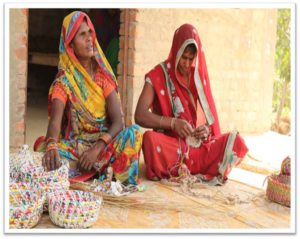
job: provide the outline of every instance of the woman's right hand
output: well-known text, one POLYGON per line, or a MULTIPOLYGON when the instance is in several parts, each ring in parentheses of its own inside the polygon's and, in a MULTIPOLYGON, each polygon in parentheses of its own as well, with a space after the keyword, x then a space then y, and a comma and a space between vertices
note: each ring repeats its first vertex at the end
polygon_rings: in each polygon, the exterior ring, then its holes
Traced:
POLYGON ((174 132, 179 136, 182 138, 185 138, 191 135, 194 131, 191 126, 187 121, 180 119, 176 119, 174 125, 174 132))
POLYGON ((58 150, 51 150, 47 152, 46 153, 42 159, 42 165, 45 169, 46 170, 51 171, 59 168, 60 166, 60 158, 58 150))

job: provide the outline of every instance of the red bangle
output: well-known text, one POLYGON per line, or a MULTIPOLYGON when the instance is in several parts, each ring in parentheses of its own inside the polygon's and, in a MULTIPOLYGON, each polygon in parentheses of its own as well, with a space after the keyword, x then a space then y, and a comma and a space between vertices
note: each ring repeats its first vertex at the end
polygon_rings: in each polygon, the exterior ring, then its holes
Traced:
POLYGON ((56 145, 58 143, 56 139, 53 137, 52 137, 48 138, 48 140, 46 142, 46 146, 48 144, 50 140, 52 140, 56 142, 56 145))
POLYGON ((107 133, 106 133, 100 137, 99 140, 103 140, 106 144, 107 145, 112 141, 112 137, 107 133))

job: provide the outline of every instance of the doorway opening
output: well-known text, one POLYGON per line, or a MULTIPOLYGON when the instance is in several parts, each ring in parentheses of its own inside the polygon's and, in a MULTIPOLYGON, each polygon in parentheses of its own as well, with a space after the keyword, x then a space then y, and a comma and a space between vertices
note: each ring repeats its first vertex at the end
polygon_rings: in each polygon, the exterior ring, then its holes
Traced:
MULTIPOLYGON (((84 12, 88 15, 92 22, 96 31, 97 39, 105 55, 113 38, 119 41, 120 15, 120 9, 29 9, 28 16, 28 59, 27 92, 26 130, 26 142, 32 150, 36 139, 41 136, 45 136, 47 132, 48 122, 48 93, 51 85, 58 71, 59 55, 59 44, 61 31, 63 20, 71 12, 79 10, 84 12)), ((117 78, 117 66, 111 65, 117 78)), ((119 47, 113 50, 118 58, 119 47)))

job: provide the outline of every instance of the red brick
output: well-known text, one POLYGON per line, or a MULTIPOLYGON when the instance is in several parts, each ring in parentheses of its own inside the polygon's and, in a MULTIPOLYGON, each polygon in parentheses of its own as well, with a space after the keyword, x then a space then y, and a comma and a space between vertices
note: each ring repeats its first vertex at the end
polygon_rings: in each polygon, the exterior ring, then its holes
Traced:
POLYGON ((25 104, 23 104, 19 106, 16 108, 16 113, 15 114, 17 118, 21 118, 22 119, 23 118, 24 120, 25 112, 25 104))
POLYGON ((117 67, 117 71, 118 75, 122 75, 123 73, 123 63, 119 63, 117 67))
POLYGON ((23 103, 27 102, 26 101, 26 98, 25 89, 20 89, 22 90, 18 90, 18 97, 17 102, 22 104, 23 103))
POLYGON ((27 45, 27 37, 23 35, 19 35, 19 40, 22 46, 23 45, 27 45))
MULTIPOLYGON (((135 49, 135 40, 134 36, 129 36, 128 43, 128 48, 131 49, 135 49)), ((120 49, 124 49, 125 41, 125 37, 123 36, 120 37, 119 45, 120 49)))
POLYGON ((136 24, 137 23, 130 23, 129 26, 129 36, 138 36, 138 28, 136 24))
POLYGON ((27 17, 28 15, 28 9, 26 8, 22 8, 21 11, 23 15, 27 17))
POLYGON ((13 144, 12 146, 16 147, 20 147, 24 145, 25 141, 25 136, 23 135, 19 136, 14 136, 13 139, 13 144))
POLYGON ((23 122, 19 122, 15 123, 15 132, 18 133, 24 133, 25 131, 25 123, 23 122))
POLYGON ((125 33, 125 24, 123 23, 121 23, 119 31, 119 33, 122 37, 122 34, 124 37, 125 33))
POLYGON ((28 23, 27 19, 25 19, 19 18, 21 19, 17 19, 17 23, 19 24, 19 31, 23 33, 27 33, 28 27, 28 23))
POLYGON ((25 89, 27 85, 27 77, 26 77, 23 75, 19 75, 18 80, 18 87, 17 85, 18 89, 25 89))
POLYGON ((120 62, 124 62, 124 50, 120 49, 119 53, 118 54, 118 61, 120 62))
POLYGON ((19 47, 15 49, 14 50, 15 54, 18 60, 26 61, 27 59, 27 47, 19 47))
POLYGON ((129 37, 129 41, 128 45, 130 46, 127 46, 131 49, 135 49, 135 38, 133 37, 129 37))
POLYGON ((137 11, 130 11, 129 14, 129 18, 130 22, 137 22, 137 15, 138 15, 137 11))
MULTIPOLYGON (((133 22, 131 23, 130 21, 129 26, 129 33, 128 31, 129 36, 138 36, 138 29, 136 24, 138 23, 133 22)), ((125 35, 125 25, 123 22, 120 26, 119 34, 121 35, 125 35)))
POLYGON ((123 82, 123 76, 119 75, 118 75, 117 80, 119 89, 120 88, 122 88, 123 82))
POLYGON ((128 53, 128 62, 136 62, 135 51, 133 50, 129 50, 128 53))
POLYGON ((19 66, 18 70, 18 74, 21 75, 25 75, 26 77, 27 69, 27 63, 21 63, 19 66))
POLYGON ((135 70, 134 64, 132 63, 128 63, 128 67, 127 65, 128 69, 128 73, 126 74, 133 76, 134 76, 135 70))
POLYGON ((125 40, 124 36, 121 36, 119 39, 119 47, 120 49, 124 49, 124 38, 125 40))
MULTIPOLYGON (((128 52, 128 56, 127 54, 128 58, 128 61, 131 62, 136 62, 135 55, 135 51, 129 49, 128 52)), ((120 50, 119 52, 118 59, 120 62, 124 62, 124 50, 120 50)))
POLYGON ((123 23, 125 22, 125 11, 121 11, 120 16, 120 22, 123 23))

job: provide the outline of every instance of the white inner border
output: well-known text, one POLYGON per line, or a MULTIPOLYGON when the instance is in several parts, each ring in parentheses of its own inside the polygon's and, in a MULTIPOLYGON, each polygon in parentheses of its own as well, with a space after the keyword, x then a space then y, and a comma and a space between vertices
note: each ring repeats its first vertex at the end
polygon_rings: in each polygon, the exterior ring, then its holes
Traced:
POLYGON ((210 3, 193 3, 189 4, 185 3, 165 3, 161 4, 149 3, 131 3, 135 1, 133 0, 129 3, 106 3, 101 2, 97 3, 77 3, 74 1, 69 1, 69 3, 43 3, 43 4, 33 1, 30 3, 9 3, 4 5, 4 19, 5 55, 5 79, 4 83, 5 103, 4 119, 5 131, 5 150, 5 159, 3 159, 5 166, 5 194, 5 218, 4 216, 5 224, 4 233, 20 233, 25 234, 29 233, 33 234, 38 233, 62 233, 60 234, 70 233, 153 233, 238 233, 295 233, 295 213, 296 209, 295 204, 295 179, 296 167, 292 167, 291 177, 292 181, 292 185, 291 198, 292 202, 291 209, 291 228, 289 229, 231 229, 182 229, 178 230, 174 229, 93 229, 89 230, 83 229, 72 230, 64 229, 65 230, 58 229, 44 230, 46 229, 25 230, 9 229, 9 200, 8 196, 9 192, 8 177, 9 167, 8 163, 9 153, 9 56, 9 8, 86 8, 107 8, 111 7, 126 8, 205 8, 209 9, 232 8, 291 8, 291 14, 291 94, 292 105, 291 110, 291 127, 292 137, 294 137, 291 155, 292 165, 295 165, 295 143, 295 128, 295 75, 295 55, 296 51, 295 44, 295 3, 289 3, 282 4, 278 3, 265 3, 261 4, 257 3, 253 4, 247 3, 220 3, 220 1, 214 4, 210 3))

